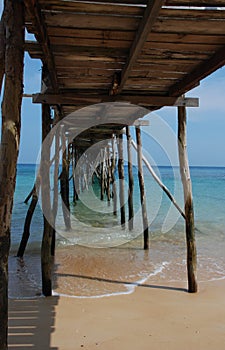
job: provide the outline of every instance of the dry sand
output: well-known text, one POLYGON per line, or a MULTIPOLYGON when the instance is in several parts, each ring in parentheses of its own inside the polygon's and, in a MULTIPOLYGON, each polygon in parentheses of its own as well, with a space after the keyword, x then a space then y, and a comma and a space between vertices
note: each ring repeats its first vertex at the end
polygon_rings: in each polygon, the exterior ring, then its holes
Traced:
POLYGON ((201 283, 197 294, 189 294, 182 289, 183 285, 137 287, 134 293, 127 295, 112 296, 96 299, 60 297, 42 298, 31 300, 10 300, 9 325, 9 349, 35 349, 45 350, 49 349, 60 350, 88 349, 121 350, 147 349, 196 350, 221 350, 225 348, 225 280, 213 282, 201 283))

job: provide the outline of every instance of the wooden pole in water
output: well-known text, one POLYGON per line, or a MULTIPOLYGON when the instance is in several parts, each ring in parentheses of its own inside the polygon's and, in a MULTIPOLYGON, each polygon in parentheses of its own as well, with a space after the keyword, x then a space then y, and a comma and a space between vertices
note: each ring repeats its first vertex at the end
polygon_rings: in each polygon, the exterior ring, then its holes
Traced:
POLYGON ((186 228, 187 259, 188 286, 188 291, 191 293, 197 292, 197 276, 196 278, 197 262, 196 245, 195 238, 194 215, 193 205, 192 188, 189 165, 188 162, 187 148, 186 125, 186 109, 183 105, 178 108, 178 143, 179 157, 181 178, 183 186, 185 208, 185 212, 186 220, 185 218, 186 228))
POLYGON ((124 178, 125 180, 124 171, 124 167, 123 148, 123 136, 124 135, 120 134, 118 140, 118 166, 119 184, 119 189, 120 207, 121 221, 121 225, 125 230, 125 204, 124 185, 124 178))
POLYGON ((113 204, 113 213, 115 217, 117 214, 117 189, 115 176, 116 162, 115 144, 116 140, 115 136, 113 134, 112 141, 112 150, 111 167, 112 185, 113 204))
POLYGON ((7 350, 8 312, 8 259, 10 244, 10 233, 11 217, 16 179, 16 167, 20 142, 21 108, 23 88, 24 32, 24 6, 22 1, 17 0, 13 1, 5 0, 5 18, 4 22, 6 30, 6 35, 5 40, 6 44, 5 59, 5 80, 4 93, 2 105, 2 120, 1 137, 0 160, 0 350, 7 350))
POLYGON ((130 130, 129 126, 126 127, 127 145, 128 164, 128 176, 129 180, 128 199, 129 216, 129 220, 128 227, 129 225, 129 230, 133 230, 133 220, 134 216, 133 201, 133 189, 134 185, 133 174, 132 162, 131 143, 131 139, 130 130))
MULTIPOLYGON (((40 172, 41 184, 41 191, 42 207, 44 223, 43 235, 42 239, 41 252, 42 281, 42 291, 45 296, 52 296, 52 268, 51 249, 53 229, 49 221, 53 222, 52 221, 52 212, 50 194, 50 156, 51 142, 50 137, 47 137, 51 129, 51 118, 50 107, 46 104, 42 104, 42 141, 41 164, 40 172)), ((45 67, 43 67, 43 77, 45 74, 45 67)))
POLYGON ((104 177, 105 173, 104 169, 105 157, 105 152, 103 148, 101 151, 101 158, 100 175, 101 187, 100 200, 102 200, 103 202, 104 198, 105 182, 105 175, 104 177))
POLYGON ((34 212, 37 205, 38 199, 38 195, 40 187, 40 179, 38 176, 37 179, 32 191, 32 199, 27 212, 25 220, 23 233, 19 248, 16 256, 21 258, 25 255, 24 254, 30 235, 30 227, 34 212))
POLYGON ((144 248, 145 250, 149 249, 149 241, 148 222, 147 213, 146 200, 144 184, 143 168, 142 163, 142 149, 141 132, 140 127, 136 127, 136 135, 137 143, 138 149, 137 147, 138 165, 138 173, 140 192, 140 197, 142 208, 142 218, 143 222, 144 238, 144 248))
POLYGON ((65 225, 68 230, 71 228, 70 211, 69 190, 69 161, 68 152, 69 152, 68 148, 66 144, 66 140, 65 133, 64 129, 62 129, 62 138, 61 136, 62 144, 63 155, 62 164, 62 171, 60 177, 60 187, 62 202, 62 207, 65 225))

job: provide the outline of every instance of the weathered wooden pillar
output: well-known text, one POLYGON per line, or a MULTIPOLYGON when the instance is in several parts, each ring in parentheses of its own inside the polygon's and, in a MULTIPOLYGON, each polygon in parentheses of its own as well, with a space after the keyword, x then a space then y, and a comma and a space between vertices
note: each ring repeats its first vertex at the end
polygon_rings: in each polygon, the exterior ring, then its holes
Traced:
POLYGON ((20 142, 21 108, 23 88, 24 32, 24 6, 22 1, 17 0, 13 1, 5 0, 4 21, 6 31, 5 44, 6 42, 5 61, 5 83, 3 100, 2 105, 2 120, 1 137, 0 160, 0 350, 7 350, 8 311, 8 259, 10 244, 10 233, 11 217, 16 179, 16 167, 20 142))
MULTIPOLYGON (((33 188, 32 193, 32 199, 27 212, 25 220, 23 233, 19 248, 16 256, 22 258, 24 254, 30 235, 30 227, 32 219, 36 206, 37 206, 39 189, 40 187, 40 179, 38 176, 37 179, 33 188)), ((27 201, 27 200, 29 196, 26 199, 26 203, 27 201)))
POLYGON ((103 148, 101 151, 102 154, 101 155, 100 175, 101 187, 100 197, 100 200, 104 200, 105 184, 105 151, 103 148))
POLYGON ((194 215, 193 205, 192 188, 189 165, 188 162, 187 148, 186 133, 186 109, 183 105, 178 108, 178 143, 179 157, 181 178, 183 186, 185 209, 186 236, 187 252, 187 261, 188 283, 188 291, 191 293, 197 292, 197 276, 196 278, 197 262, 196 245, 195 238, 194 215))
POLYGON ((112 150, 111 167, 112 184, 112 188, 113 204, 113 215, 117 216, 117 189, 115 176, 116 164, 116 157, 115 146, 116 138, 113 134, 112 141, 112 150))
POLYGON ((134 185, 133 174, 132 161, 131 144, 131 140, 130 129, 128 125, 126 128, 127 143, 127 147, 128 165, 128 179, 129 183, 128 194, 128 200, 129 216, 129 220, 128 227, 129 225, 129 230, 132 230, 133 228, 134 209, 133 208, 133 189, 134 185))
POLYGON ((125 180, 124 171, 124 167, 123 148, 123 134, 120 134, 118 140, 118 167, 119 185, 119 191, 120 205, 121 223, 122 228, 125 228, 125 204, 124 185, 124 178, 125 180))
POLYGON ((107 172, 107 184, 106 188, 107 192, 107 197, 108 205, 110 205, 111 195, 110 185, 111 181, 111 176, 110 159, 110 153, 109 144, 106 149, 106 154, 107 154, 106 158, 107 172))
POLYGON ((142 160, 142 149, 141 132, 140 127, 136 127, 137 150, 138 162, 138 173, 140 192, 140 197, 142 209, 143 231, 144 229, 144 248, 145 250, 149 249, 149 241, 148 222, 147 213, 146 200, 143 171, 142 160))
POLYGON ((3 79, 5 72, 5 34, 4 17, 4 11, 0 22, 0 94, 1 92, 3 79))
POLYGON ((50 223, 52 223, 52 212, 50 194, 50 158, 51 142, 50 137, 47 137, 51 129, 51 120, 50 107, 46 104, 42 104, 42 143, 44 140, 44 148, 42 144, 41 163, 40 173, 41 183, 41 194, 43 215, 44 225, 42 241, 41 250, 41 256, 42 278, 42 291, 45 296, 51 296, 52 292, 52 264, 51 251, 52 237, 53 229, 50 223))
POLYGON ((62 133, 62 138, 61 136, 62 142, 63 157, 62 160, 62 171, 60 177, 60 187, 62 202, 62 206, 65 225, 68 230, 71 228, 70 211, 69 189, 69 161, 68 152, 69 152, 68 148, 66 144, 66 141, 65 132, 63 128, 62 133))

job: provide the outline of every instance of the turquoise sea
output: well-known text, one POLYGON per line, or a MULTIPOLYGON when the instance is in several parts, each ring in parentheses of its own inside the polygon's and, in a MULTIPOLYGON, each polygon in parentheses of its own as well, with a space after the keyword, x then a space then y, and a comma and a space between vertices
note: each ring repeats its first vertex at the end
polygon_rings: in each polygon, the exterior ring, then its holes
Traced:
MULTIPOLYGON (((59 209, 56 226, 57 234, 57 247, 54 265, 54 293, 79 297, 97 297, 122 293, 131 293, 135 288, 137 284, 162 285, 170 283, 175 286, 186 283, 186 254, 184 220, 173 206, 145 168, 145 181, 150 237, 150 252, 142 251, 142 222, 138 184, 137 169, 133 167, 135 181, 134 190, 134 205, 135 209, 134 230, 129 232, 128 228, 121 230, 119 216, 115 217, 112 212, 112 204, 108 205, 107 200, 103 202, 99 200, 99 190, 96 183, 81 194, 80 199, 76 204, 72 204, 72 192, 71 197, 72 230, 65 231, 61 209, 59 209)), ((200 282, 225 278, 225 167, 191 167, 191 174, 193 189, 198 259, 198 279, 200 282)), ((23 260, 14 258, 23 232, 24 222, 28 206, 23 202, 33 186, 35 175, 35 165, 19 164, 17 171, 17 182, 14 203, 11 232, 10 277, 9 296, 14 297, 32 297, 41 294, 40 252, 43 218, 40 206, 36 208, 32 223, 30 240, 23 260)), ((157 167, 156 171, 164 183, 171 191, 179 204, 183 208, 183 199, 182 188, 178 168, 164 167, 157 167)), ((124 189, 127 193, 127 184, 124 189)), ((128 214, 127 203, 125 205, 128 214)))

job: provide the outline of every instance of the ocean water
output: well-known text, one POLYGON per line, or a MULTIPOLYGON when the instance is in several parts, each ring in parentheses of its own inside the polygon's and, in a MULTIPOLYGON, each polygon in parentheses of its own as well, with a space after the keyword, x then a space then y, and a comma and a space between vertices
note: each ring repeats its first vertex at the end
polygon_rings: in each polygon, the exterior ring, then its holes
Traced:
MULTIPOLYGON (((121 230, 119 214, 116 218, 112 212, 113 208, 112 203, 108 205, 107 200, 99 201, 99 187, 95 184, 80 194, 80 199, 76 204, 72 204, 72 192, 71 196, 71 214, 72 228, 69 232, 65 230, 59 196, 59 209, 56 222, 57 238, 56 256, 54 262, 53 288, 55 294, 68 295, 72 297, 97 297, 130 293, 139 285, 152 286, 171 284, 175 286, 186 283, 186 250, 184 220, 149 174, 148 170, 144 167, 147 206, 150 237, 150 250, 146 252, 143 248, 142 229, 143 231, 137 172, 137 168, 133 166, 134 178, 134 228, 131 232, 126 228, 121 230)), ((198 260, 198 281, 205 281, 225 278, 225 168, 201 167, 191 167, 191 174, 193 190, 198 260)), ((43 224, 43 217, 40 205, 37 206, 31 225, 31 235, 24 259, 19 259, 15 257, 23 231, 23 227, 28 205, 24 204, 24 200, 33 186, 35 175, 35 165, 25 165, 19 164, 17 171, 17 182, 14 203, 11 232, 11 250, 9 262, 10 277, 9 282, 9 296, 14 297, 34 297, 41 294, 40 249, 43 224)), ((160 167, 155 170, 166 186, 170 189, 179 205, 183 208, 183 195, 179 172, 179 168, 160 167)), ((125 183, 125 194, 129 188, 125 183)), ((126 201, 126 215, 129 215, 126 201)))

